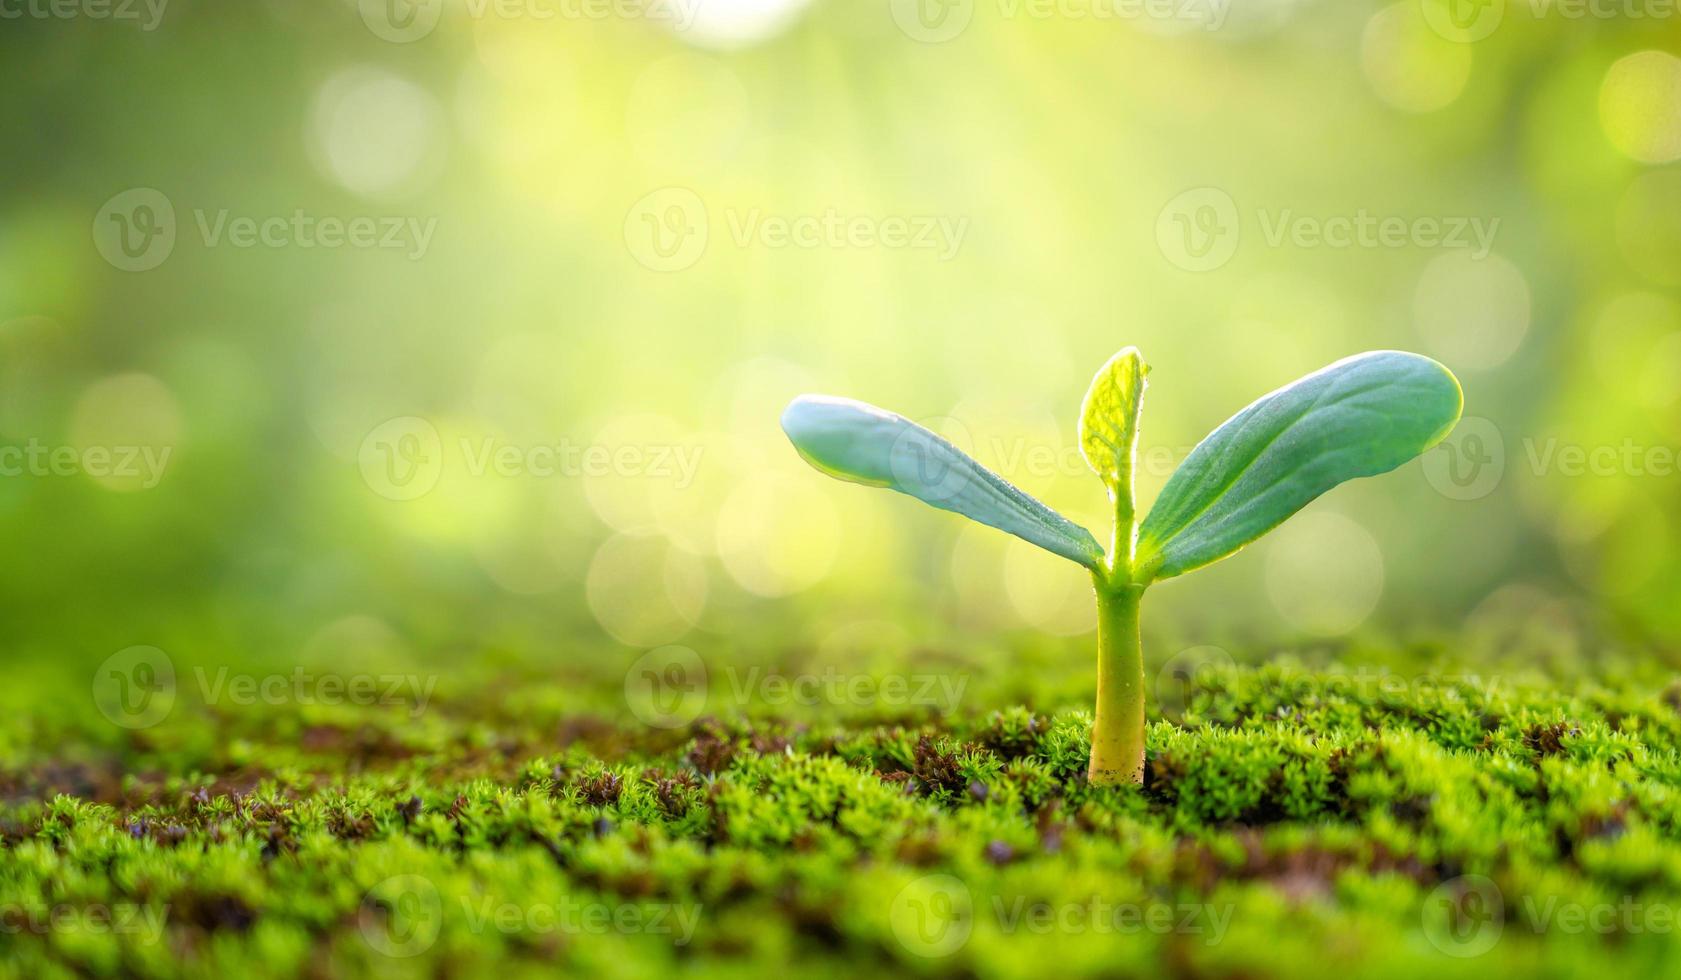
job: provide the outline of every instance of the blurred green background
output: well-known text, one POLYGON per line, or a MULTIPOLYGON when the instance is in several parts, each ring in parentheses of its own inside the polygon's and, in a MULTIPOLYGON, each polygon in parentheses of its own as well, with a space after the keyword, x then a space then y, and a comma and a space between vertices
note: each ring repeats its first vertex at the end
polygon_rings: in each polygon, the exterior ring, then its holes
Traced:
POLYGON ((1121 345, 1138 344, 1154 367, 1144 412, 1144 503, 1196 439, 1255 397, 1346 354, 1391 346, 1437 356, 1465 383, 1468 422, 1446 447, 1390 476, 1341 488, 1239 557, 1153 591, 1145 626, 1154 651, 1213 641, 1263 650, 1381 637, 1512 644, 1566 659, 1628 641, 1661 662, 1681 636, 1676 447, 1681 435, 1681 30, 1666 6, 1183 0, 1153 4, 1010 0, 779 0, 310 3, 18 3, 0 23, 0 428, 0 521, 9 559, 0 575, 0 639, 20 672, 76 679, 121 648, 150 643, 190 662, 625 664, 662 643, 898 655, 1017 636, 1063 637, 1080 664, 1094 623, 1087 579, 1076 566, 902 498, 837 484, 807 470, 776 427, 784 402, 806 390, 851 395, 926 421, 1053 506, 1095 528, 1108 508, 1075 451, 1076 410, 1092 372, 1121 345))

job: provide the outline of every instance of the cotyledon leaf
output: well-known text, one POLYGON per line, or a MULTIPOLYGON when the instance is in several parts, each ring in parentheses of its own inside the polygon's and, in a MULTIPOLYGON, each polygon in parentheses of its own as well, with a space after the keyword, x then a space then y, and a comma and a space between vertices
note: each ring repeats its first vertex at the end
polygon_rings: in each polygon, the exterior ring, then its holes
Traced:
POLYGON ((802 395, 791 402, 782 415, 781 425, 800 454, 818 470, 843 481, 892 489, 1014 535, 1058 555, 1093 569, 1099 568, 1104 552, 1092 535, 984 467, 943 438, 901 416, 858 401, 822 395, 802 395))
POLYGON ((1139 530, 1134 578, 1142 583, 1175 576, 1226 557, 1272 529, 1323 493, 1342 482, 1390 471, 1435 445, 1451 431, 1462 411, 1462 392, 1456 379, 1443 365, 1417 354, 1379 350, 1344 359, 1258 399, 1205 437, 1171 476, 1139 530))

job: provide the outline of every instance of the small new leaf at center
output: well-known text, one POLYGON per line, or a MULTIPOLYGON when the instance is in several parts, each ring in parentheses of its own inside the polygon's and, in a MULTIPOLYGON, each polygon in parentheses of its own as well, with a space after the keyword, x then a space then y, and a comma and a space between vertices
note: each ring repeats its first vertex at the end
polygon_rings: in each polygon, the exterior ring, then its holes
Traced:
POLYGON ((1115 510, 1114 532, 1108 556, 1112 571, 1130 571, 1133 556, 1134 508, 1133 474, 1140 412, 1148 368, 1136 347, 1127 347, 1115 355, 1097 372, 1084 399, 1079 426, 1079 438, 1082 454, 1090 467, 1106 485, 1115 510))

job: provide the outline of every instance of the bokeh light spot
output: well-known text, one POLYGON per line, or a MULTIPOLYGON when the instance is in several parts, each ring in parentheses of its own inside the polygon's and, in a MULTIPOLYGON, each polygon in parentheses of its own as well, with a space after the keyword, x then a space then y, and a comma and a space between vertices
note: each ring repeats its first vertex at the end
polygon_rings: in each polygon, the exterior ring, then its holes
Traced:
POLYGON ((1612 65, 1606 73, 1599 95, 1600 122, 1606 136, 1619 151, 1636 160, 1646 163, 1663 163, 1681 158, 1681 59, 1664 51, 1648 50, 1626 56, 1612 65))
POLYGON ((430 95, 417 85, 391 73, 371 68, 352 68, 332 77, 318 90, 311 118, 309 147, 321 172, 354 193, 372 197, 399 195, 413 190, 436 169, 442 150, 440 110, 430 95))
POLYGON ((1625 258, 1634 269, 1655 282, 1671 285, 1681 284, 1681 173, 1672 168, 1645 173, 1631 182, 1618 205, 1616 215, 1617 240, 1625 258))
POLYGON ((694 44, 726 49, 743 47, 763 41, 788 30, 809 4, 811 0, 675 0, 673 5, 680 13, 679 23, 674 26, 681 37, 694 44))
POLYGON ((643 413, 617 417, 604 424, 585 445, 567 446, 570 462, 562 464, 577 468, 590 507, 603 522, 620 531, 642 531, 659 523, 653 501, 659 489, 683 489, 693 478, 692 469, 698 465, 701 450, 673 419, 657 414, 643 413))
POLYGON ((1677 419, 1681 405, 1681 331, 1663 336, 1650 348, 1639 369, 1637 385, 1638 397, 1656 419, 1667 421, 1677 419))
POLYGON ((1414 295, 1414 323, 1429 352, 1457 371, 1489 370, 1506 362, 1519 348, 1528 331, 1532 315, 1530 288, 1521 271, 1511 262, 1495 254, 1480 258, 1468 250, 1454 250, 1438 256, 1426 266, 1414 295))
POLYGON ((1005 587, 1011 606, 1026 623, 1044 631, 1059 635, 1077 635, 1089 632, 1096 628, 1096 611, 1089 577, 1065 559, 1018 539, 1010 538, 1005 545, 1003 570, 1005 587))
POLYGON ((101 487, 120 493, 151 489, 161 481, 168 468, 176 464, 182 433, 182 414, 173 392, 159 379, 143 373, 127 373, 104 378, 86 387, 78 400, 72 414, 69 430, 71 446, 80 451, 82 472, 101 487))
POLYGON ((699 54, 680 54, 661 59, 642 71, 631 88, 626 105, 626 131, 634 150, 644 163, 668 175, 704 171, 731 158, 739 147, 750 116, 747 93, 732 69, 717 58, 699 54))
POLYGON ((1376 606, 1382 594, 1385 576, 1383 556, 1375 539, 1358 522, 1336 512, 1319 510, 1297 515, 1273 533, 1266 561, 1266 586, 1269 599, 1279 614, 1295 628, 1319 636, 1345 635, 1363 623, 1376 606))
POLYGON ((1362 40, 1361 66, 1373 90, 1383 101, 1400 110, 1418 113, 1434 111, 1452 103, 1462 93, 1472 69, 1472 46, 1447 40, 1430 28, 1416 2, 1398 2, 1375 13, 1368 21, 1362 40))
POLYGON ((43 434, 62 410, 54 411, 52 405, 62 396, 65 371, 72 361, 72 346, 67 333, 59 321, 43 316, 26 316, 0 322, 0 436, 19 438, 43 434))
POLYGON ((959 526, 949 557, 949 572, 957 603, 957 614, 964 623, 973 629, 987 629, 1010 625, 1012 608, 1003 579, 1003 560, 1004 536, 993 529, 966 522, 959 526))
POLYGON ((1666 558, 1663 549, 1653 547, 1651 543, 1671 540, 1673 532, 1669 518, 1653 501, 1643 495, 1628 498, 1619 510, 1616 522, 1607 526, 1597 539, 1561 542, 1565 567, 1576 581, 1584 587, 1604 596, 1627 596, 1649 583, 1659 572, 1666 558))
MULTIPOLYGON (((556 524, 557 518, 544 519, 545 515, 532 515, 530 505, 522 507, 521 519, 474 537, 471 543, 474 556, 485 573, 501 588, 515 595, 534 595, 558 591, 576 581, 576 573, 571 570, 578 550, 564 556, 558 544, 568 543, 565 528, 556 524)), ((529 501, 536 504, 540 507, 541 501, 529 501)))
POLYGON ((727 571, 744 589, 762 596, 789 595, 814 585, 829 573, 839 552, 841 533, 833 503, 814 480, 792 478, 776 472, 749 477, 728 496, 717 518, 717 548, 727 571))
POLYGON ((1654 343, 1662 336, 1681 330, 1681 304, 1669 297, 1655 292, 1640 291, 1619 294, 1606 303, 1592 323, 1588 353, 1601 382, 1621 384, 1628 376, 1641 370, 1654 343))
POLYGON ((401 667, 411 664, 412 651, 397 632, 384 620, 368 614, 352 614, 334 620, 324 625, 306 640, 298 659, 301 663, 341 671, 348 669, 367 670, 388 667, 401 667))
POLYGON ((616 639, 631 646, 658 646, 680 638, 696 623, 707 601, 708 581, 706 570, 700 560, 674 547, 657 535, 614 535, 597 548, 586 577, 586 594, 590 609, 600 626, 616 639))
POLYGON ((674 449, 670 464, 674 475, 646 482, 646 490, 654 524, 675 544, 697 554, 716 554, 715 516, 741 475, 762 470, 765 456, 750 442, 730 433, 714 431, 696 434, 674 449))

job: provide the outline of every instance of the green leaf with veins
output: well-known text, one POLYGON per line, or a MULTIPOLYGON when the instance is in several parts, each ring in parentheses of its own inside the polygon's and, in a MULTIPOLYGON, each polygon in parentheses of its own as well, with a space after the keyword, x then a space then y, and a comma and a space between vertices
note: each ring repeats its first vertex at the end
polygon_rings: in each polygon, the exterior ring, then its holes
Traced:
POLYGON ((1392 470, 1438 443, 1453 428, 1462 410, 1462 390, 1447 368, 1421 355, 1381 350, 1347 358, 1260 398, 1203 439, 1170 478, 1139 530, 1134 578, 1142 583, 1175 576, 1226 557, 1266 533, 1326 491, 1343 482, 1392 470))
POLYGON ((870 486, 889 488, 1011 534, 1093 570, 1101 567, 1104 551, 1090 533, 984 467, 943 438, 901 416, 858 401, 821 395, 802 395, 789 404, 781 419, 782 427, 798 451, 811 465, 834 478, 870 486))
POLYGON ((1081 451, 1087 463, 1107 487, 1115 511, 1114 534, 1111 549, 1111 563, 1123 570, 1130 568, 1134 517, 1133 475, 1141 405, 1149 369, 1136 347, 1127 347, 1110 359, 1095 375, 1083 402, 1078 434, 1081 451))

